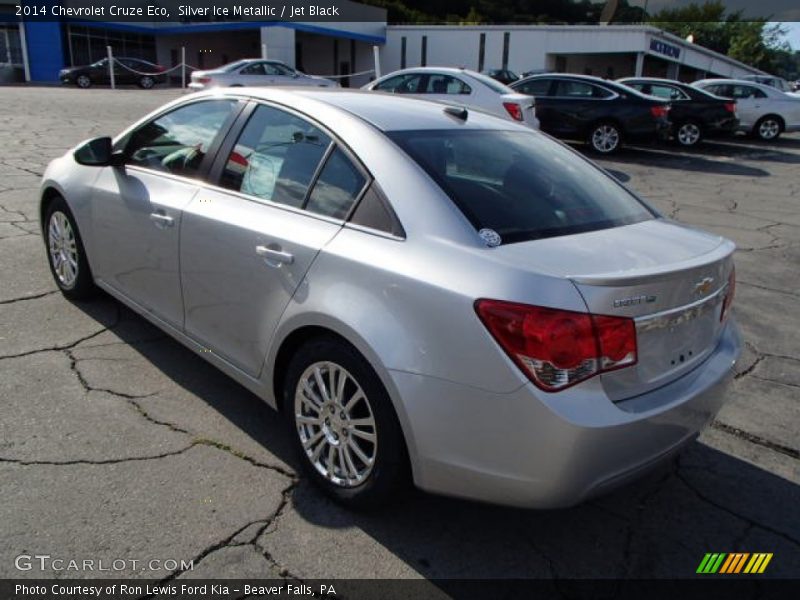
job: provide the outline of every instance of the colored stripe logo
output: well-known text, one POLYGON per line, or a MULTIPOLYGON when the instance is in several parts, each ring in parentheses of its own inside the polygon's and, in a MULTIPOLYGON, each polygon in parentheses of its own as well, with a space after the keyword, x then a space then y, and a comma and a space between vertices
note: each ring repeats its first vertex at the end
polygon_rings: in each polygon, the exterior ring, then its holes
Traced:
POLYGON ((760 574, 764 573, 773 556, 773 553, 706 553, 695 573, 702 574, 760 574))

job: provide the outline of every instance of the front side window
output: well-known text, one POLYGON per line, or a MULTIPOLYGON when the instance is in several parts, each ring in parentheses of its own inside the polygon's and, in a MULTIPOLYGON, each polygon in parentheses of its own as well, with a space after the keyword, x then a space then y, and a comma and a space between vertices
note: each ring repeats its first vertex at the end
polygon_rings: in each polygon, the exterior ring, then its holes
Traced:
POLYGON ((608 175, 566 148, 534 133, 491 130, 425 130, 388 132, 389 137, 414 159, 447 194, 477 230, 488 228, 497 232, 505 244, 614 227, 650 219, 654 216, 643 204, 608 175))
POLYGON ((196 102, 176 109, 149 122, 137 129, 123 141, 127 164, 187 176, 193 176, 198 172, 203 159, 212 143, 232 111, 237 102, 231 99, 196 102))
POLYGON ((732 85, 732 97, 736 99, 763 98, 767 95, 761 90, 752 86, 740 85, 732 85))
POLYGON ((471 94, 471 88, 464 82, 452 76, 441 74, 430 74, 428 78, 424 91, 421 93, 434 94, 446 94, 450 95, 471 94))
POLYGON ((605 89, 588 83, 576 81, 564 80, 558 80, 556 84, 555 96, 579 99, 600 98, 608 98, 614 94, 605 89))
POLYGON ((542 97, 548 95, 552 80, 550 79, 536 79, 525 82, 523 82, 516 86, 514 86, 514 90, 527 95, 542 97))
POLYGON ((283 65, 278 63, 266 63, 264 67, 266 71, 267 75, 280 76, 290 76, 294 75, 294 71, 283 65))
POLYGON ((331 141, 325 133, 307 121, 284 111, 266 106, 259 106, 249 120, 227 160, 220 183, 222 187, 274 202, 300 208, 303 204, 311 181, 331 141))
POLYGON ((422 76, 421 74, 405 74, 390 78, 374 86, 375 90, 394 93, 405 93, 409 94, 418 93, 422 76))

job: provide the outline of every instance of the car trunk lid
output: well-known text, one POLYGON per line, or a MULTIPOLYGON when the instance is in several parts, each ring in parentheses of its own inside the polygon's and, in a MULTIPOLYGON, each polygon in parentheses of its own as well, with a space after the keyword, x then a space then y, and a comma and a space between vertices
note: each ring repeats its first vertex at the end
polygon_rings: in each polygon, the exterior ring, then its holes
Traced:
POLYGON ((604 387, 611 400, 620 401, 659 387, 681 376, 702 362, 714 349, 722 333, 721 313, 732 267, 733 243, 723 238, 690 229, 659 218, 626 226, 499 247, 509 260, 524 261, 548 273, 570 279, 581 295, 592 314, 630 317, 635 320, 637 339, 637 364, 601 374, 604 387))

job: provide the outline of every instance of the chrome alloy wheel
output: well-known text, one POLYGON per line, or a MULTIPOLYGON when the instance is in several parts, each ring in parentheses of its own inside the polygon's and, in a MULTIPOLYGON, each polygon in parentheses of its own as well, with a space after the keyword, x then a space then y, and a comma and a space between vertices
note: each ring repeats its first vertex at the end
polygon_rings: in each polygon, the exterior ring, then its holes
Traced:
POLYGON ((295 392, 294 413, 296 427, 304 452, 315 468, 326 480, 340 487, 355 487, 364 482, 372 471, 377 455, 378 443, 375 417, 369 400, 358 383, 348 371, 333 362, 326 361, 313 363, 301 375, 295 392))
POLYGON ((680 126, 677 136, 679 143, 684 146, 692 146, 698 143, 701 136, 701 131, 697 124, 693 123, 685 123, 680 126))
POLYGON ((620 136, 618 130, 610 124, 603 124, 593 130, 591 141, 594 148, 596 150, 603 153, 608 153, 614 151, 620 143, 620 136))
POLYGON ((777 120, 770 118, 764 120, 759 124, 758 133, 761 138, 765 140, 771 140, 775 138, 779 135, 781 128, 777 120))
POLYGON ((78 252, 75 234, 68 218, 63 212, 56 210, 51 214, 48 227, 48 244, 50 259, 55 273, 62 286, 69 289, 75 285, 78 275, 78 252))

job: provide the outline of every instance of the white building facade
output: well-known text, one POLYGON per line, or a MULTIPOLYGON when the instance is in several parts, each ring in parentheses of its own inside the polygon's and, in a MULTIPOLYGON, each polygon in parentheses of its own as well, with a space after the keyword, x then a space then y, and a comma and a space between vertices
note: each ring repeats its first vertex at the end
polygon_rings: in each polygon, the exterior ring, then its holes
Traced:
POLYGON ((381 64, 384 72, 415 66, 458 66, 479 71, 504 67, 519 74, 534 71, 548 71, 586 74, 613 79, 626 76, 653 76, 691 81, 707 77, 738 77, 762 72, 757 69, 653 27, 632 25, 583 26, 577 25, 520 25, 496 26, 472 25, 414 26, 387 26, 386 43, 381 52, 381 64))

